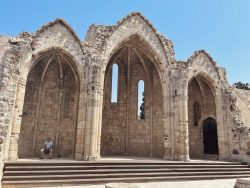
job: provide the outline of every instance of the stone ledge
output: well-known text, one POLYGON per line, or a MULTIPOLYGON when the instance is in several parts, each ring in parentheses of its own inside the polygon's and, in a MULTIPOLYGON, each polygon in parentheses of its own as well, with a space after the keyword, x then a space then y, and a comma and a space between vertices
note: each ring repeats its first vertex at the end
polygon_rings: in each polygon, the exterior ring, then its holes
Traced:
POLYGON ((234 188, 250 188, 250 178, 241 178, 237 179, 235 184, 234 188))

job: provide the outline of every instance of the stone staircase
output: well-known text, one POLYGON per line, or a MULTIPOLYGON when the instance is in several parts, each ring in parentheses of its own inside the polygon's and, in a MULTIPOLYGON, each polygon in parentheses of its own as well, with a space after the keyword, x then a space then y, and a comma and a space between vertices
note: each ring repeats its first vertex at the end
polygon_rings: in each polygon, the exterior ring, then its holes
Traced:
POLYGON ((9 162, 5 163, 4 172, 2 183, 3 187, 32 187, 36 185, 44 185, 69 184, 73 185, 86 184, 101 184, 113 182, 136 182, 159 181, 169 181, 192 180, 203 180, 220 179, 239 178, 250 177, 250 170, 249 166, 236 162, 205 161, 195 162, 189 162, 157 161, 100 161, 96 162, 72 161, 68 162, 62 161, 52 161, 22 162, 9 162))

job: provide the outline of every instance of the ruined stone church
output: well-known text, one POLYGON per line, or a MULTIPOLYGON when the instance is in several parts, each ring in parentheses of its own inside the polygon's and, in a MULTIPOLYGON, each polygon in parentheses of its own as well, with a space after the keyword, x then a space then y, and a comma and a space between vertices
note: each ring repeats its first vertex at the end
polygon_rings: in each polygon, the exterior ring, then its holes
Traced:
POLYGON ((43 140, 50 135, 54 142, 54 157, 82 160, 98 160, 103 156, 133 156, 161 158, 168 160, 183 160, 213 158, 223 160, 232 160, 249 161, 250 149, 249 129, 250 123, 250 91, 240 90, 230 86, 227 80, 225 69, 218 66, 211 56, 203 50, 199 50, 193 53, 187 61, 178 61, 174 55, 174 48, 172 42, 167 38, 158 33, 149 21, 139 13, 132 13, 111 26, 97 25, 91 25, 84 40, 80 40, 72 28, 63 19, 58 19, 43 26, 34 33, 24 32, 15 37, 5 36, 0 36, 0 142, 1 166, 7 161, 14 161, 21 158, 38 158, 43 144, 43 140), (144 85, 144 118, 138 118, 138 85, 141 80, 144 85), (117 66, 117 101, 112 101, 112 76, 114 64, 117 66))

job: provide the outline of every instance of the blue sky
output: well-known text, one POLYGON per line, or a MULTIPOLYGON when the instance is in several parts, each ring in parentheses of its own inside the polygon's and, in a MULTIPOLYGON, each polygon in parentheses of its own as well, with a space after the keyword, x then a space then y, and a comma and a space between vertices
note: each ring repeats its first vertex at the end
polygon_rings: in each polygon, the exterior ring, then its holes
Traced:
POLYGON ((231 83, 238 81, 250 82, 250 0, 167 0, 87 0, 44 0, 40 1, 32 0, 2 0, 0 10, 0 34, 9 35, 14 36, 23 31, 34 32, 44 24, 59 17, 64 18, 73 28, 81 39, 84 39, 87 29, 92 23, 110 25, 114 24, 120 19, 133 11, 138 11, 148 18, 157 30, 173 41, 177 60, 185 60, 189 58, 195 50, 204 49, 212 56, 219 66, 225 67, 228 73, 228 78, 231 83))

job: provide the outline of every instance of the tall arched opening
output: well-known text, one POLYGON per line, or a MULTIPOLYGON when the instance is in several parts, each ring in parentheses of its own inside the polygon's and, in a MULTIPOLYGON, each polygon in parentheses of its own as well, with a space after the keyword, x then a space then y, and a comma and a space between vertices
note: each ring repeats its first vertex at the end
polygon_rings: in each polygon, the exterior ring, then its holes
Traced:
POLYGON ((101 142, 101 156, 146 156, 163 157, 164 149, 164 137, 163 114, 163 107, 162 84, 154 57, 151 52, 143 42, 137 37, 131 37, 129 41, 124 44, 114 54, 107 65, 105 73, 104 87, 101 142), (112 79, 115 79, 114 74, 113 67, 114 63, 118 65, 118 70, 117 77, 118 83, 116 88, 112 88, 112 79), (117 93, 117 101, 112 102, 112 92, 117 93), (139 113, 138 108, 143 111, 139 113), (114 89, 118 91, 111 91, 114 89))
MULTIPOLYGON (((213 117, 214 122, 216 123, 215 116, 216 118, 216 108, 214 95, 214 91, 211 85, 207 79, 202 76, 196 76, 189 81, 188 88, 188 121, 189 125, 188 129, 189 133, 189 152, 190 158, 203 158, 210 157, 209 154, 217 154, 219 153, 210 153, 206 152, 206 147, 211 144, 209 142, 210 138, 217 136, 217 129, 214 129, 213 125, 209 125, 211 124, 209 118, 213 117), (216 130, 216 135, 212 130, 216 130)), ((218 147, 218 140, 217 142, 217 149, 218 147)))
POLYGON ((54 53, 46 53, 40 57, 31 69, 28 75, 26 86, 22 119, 18 147, 18 158, 35 157, 40 157, 40 150, 43 146, 43 140, 48 137, 51 137, 54 142, 54 148, 53 157, 59 157, 70 158, 74 157, 77 116, 79 89, 79 79, 74 67, 73 61, 68 56, 63 53, 56 52, 54 53))

